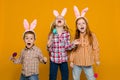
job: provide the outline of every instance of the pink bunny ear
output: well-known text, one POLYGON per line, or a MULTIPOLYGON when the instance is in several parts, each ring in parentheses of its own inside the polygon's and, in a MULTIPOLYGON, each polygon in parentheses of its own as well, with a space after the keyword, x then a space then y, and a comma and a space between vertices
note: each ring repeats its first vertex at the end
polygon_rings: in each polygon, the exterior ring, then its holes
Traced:
POLYGON ((80 13, 77 7, 78 6, 74 6, 74 11, 76 18, 80 17, 80 13))
POLYGON ((53 13, 56 17, 59 15, 58 11, 56 10, 54 10, 53 13))
POLYGON ((61 16, 63 16, 64 17, 67 11, 67 8, 64 8, 62 11, 61 16))
POLYGON ((36 26, 37 22, 36 18, 31 24, 30 26, 30 30, 32 30, 33 31, 36 26))
POLYGON ((88 8, 84 8, 86 9, 83 9, 81 13, 81 17, 84 17, 86 13, 88 10, 88 8))
POLYGON ((29 30, 29 24, 27 20, 28 19, 24 19, 24 23, 23 21, 24 27, 26 31, 29 30))

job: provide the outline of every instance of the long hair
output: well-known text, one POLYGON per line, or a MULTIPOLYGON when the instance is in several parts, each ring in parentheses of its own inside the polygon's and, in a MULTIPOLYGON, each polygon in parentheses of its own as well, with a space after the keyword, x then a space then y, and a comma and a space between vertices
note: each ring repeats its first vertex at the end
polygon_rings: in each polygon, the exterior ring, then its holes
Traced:
MULTIPOLYGON (((50 30, 49 35, 51 35, 54 28, 56 28, 56 25, 54 20, 50 27, 50 30)), ((65 21, 64 22, 63 29, 68 32, 69 32, 69 29, 65 21)))
MULTIPOLYGON (((76 24, 76 28, 75 39, 79 39, 80 37, 80 33, 82 33, 78 30, 77 25, 78 20, 83 19, 85 21, 86 25, 86 33, 84 37, 88 36, 89 43, 91 46, 93 41, 92 32, 90 30, 87 20, 83 17, 78 18, 75 22, 76 24)), ((75 52, 77 50, 78 46, 79 45, 77 45, 74 50, 75 52)))

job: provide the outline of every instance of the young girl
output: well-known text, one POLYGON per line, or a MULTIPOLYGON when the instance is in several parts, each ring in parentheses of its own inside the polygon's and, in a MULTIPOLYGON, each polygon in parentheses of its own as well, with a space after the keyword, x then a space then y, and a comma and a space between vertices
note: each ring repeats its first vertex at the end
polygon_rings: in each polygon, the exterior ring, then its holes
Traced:
POLYGON ((68 27, 65 22, 64 16, 66 13, 67 9, 65 7, 60 15, 58 12, 59 11, 54 10, 54 12, 53 12, 56 17, 56 18, 52 25, 51 24, 51 29, 49 34, 49 38, 47 46, 48 48, 50 59, 50 71, 49 80, 56 80, 58 68, 59 67, 61 72, 62 78, 62 80, 68 80, 68 65, 67 63, 68 59, 67 50, 71 50, 74 47, 75 41, 70 44, 70 35, 68 27))
POLYGON ((95 62, 98 66, 100 62, 99 59, 99 47, 98 42, 94 33, 91 32, 89 28, 87 19, 84 16, 88 9, 89 8, 86 8, 82 11, 81 16, 78 9, 75 5, 74 7, 74 11, 77 19, 76 20, 76 31, 75 38, 79 43, 73 51, 70 56, 70 61, 71 61, 70 65, 73 69, 73 80, 80 80, 80 76, 82 69, 83 69, 86 75, 87 79, 88 80, 95 80, 94 75, 93 69, 92 66, 95 60, 95 62))
POLYGON ((12 61, 17 64, 21 64, 23 65, 22 68, 22 73, 20 79, 21 80, 40 80, 38 79, 39 69, 39 62, 45 63, 47 62, 47 58, 45 57, 43 57, 41 50, 37 47, 35 46, 35 42, 36 38, 35 33, 33 30, 35 27, 37 22, 36 21, 35 19, 31 24, 29 29, 29 24, 27 20, 25 18, 24 22, 24 26, 26 31, 24 32, 23 39, 25 43, 25 47, 21 52, 21 57, 20 55, 19 59, 15 59, 14 56, 12 57, 11 58, 12 61))

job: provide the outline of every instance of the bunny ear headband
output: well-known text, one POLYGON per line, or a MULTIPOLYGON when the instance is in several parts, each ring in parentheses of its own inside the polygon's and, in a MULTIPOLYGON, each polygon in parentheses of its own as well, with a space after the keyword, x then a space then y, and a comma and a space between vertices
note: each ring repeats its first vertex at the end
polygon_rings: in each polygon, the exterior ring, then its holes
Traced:
POLYGON ((25 32, 28 31, 33 31, 34 33, 34 28, 36 27, 37 21, 36 19, 34 20, 33 21, 29 26, 29 24, 27 20, 28 19, 24 19, 23 24, 24 24, 25 32))
MULTIPOLYGON (((67 10, 67 8, 64 8, 61 13, 60 15, 59 12, 57 10, 53 10, 53 13, 55 17, 62 16, 63 18, 66 14, 67 10)), ((66 24, 66 21, 65 22, 66 24)), ((51 27, 50 26, 50 28, 51 28, 51 27)))
POLYGON ((80 12, 77 7, 78 6, 74 6, 74 12, 77 19, 81 17, 82 17, 86 18, 84 17, 86 13, 88 10, 88 8, 83 9, 81 13, 80 12))
MULTIPOLYGON (((25 32, 29 31, 30 31, 34 32, 35 35, 34 29, 36 27, 37 21, 36 19, 34 20, 33 21, 29 26, 29 24, 27 20, 28 19, 24 19, 24 21, 23 22, 25 31, 24 33, 25 35, 25 32)), ((36 37, 35 36, 35 38, 36 38, 36 37)))
POLYGON ((55 17, 59 16, 59 15, 64 17, 67 11, 67 8, 64 8, 61 13, 60 15, 57 10, 53 10, 53 13, 55 17))

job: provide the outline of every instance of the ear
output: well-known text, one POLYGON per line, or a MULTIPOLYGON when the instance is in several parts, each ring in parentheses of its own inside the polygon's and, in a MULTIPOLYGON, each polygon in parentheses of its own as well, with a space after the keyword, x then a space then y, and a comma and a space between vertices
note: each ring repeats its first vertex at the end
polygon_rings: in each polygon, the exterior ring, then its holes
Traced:
POLYGON ((61 16, 63 16, 64 17, 67 11, 67 8, 64 8, 62 11, 61 16))
POLYGON ((57 17, 59 14, 57 10, 53 10, 53 14, 57 17))
POLYGON ((37 22, 36 18, 31 24, 30 26, 30 30, 34 30, 35 26, 36 27, 37 22))
POLYGON ((81 13, 81 15, 83 18, 88 10, 88 6, 87 8, 83 9, 81 13))
POLYGON ((24 23, 24 27, 26 31, 29 30, 29 24, 26 18, 25 20, 24 18, 23 25, 24 23))
POLYGON ((74 11, 76 18, 80 17, 80 13, 77 7, 78 6, 74 6, 74 11))

